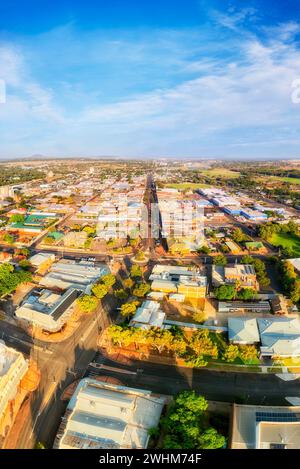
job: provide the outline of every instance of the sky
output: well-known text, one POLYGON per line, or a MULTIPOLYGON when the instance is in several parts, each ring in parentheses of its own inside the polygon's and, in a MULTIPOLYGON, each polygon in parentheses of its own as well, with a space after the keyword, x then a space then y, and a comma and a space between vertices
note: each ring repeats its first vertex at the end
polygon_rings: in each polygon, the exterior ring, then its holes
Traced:
POLYGON ((57 157, 82 157, 111 156, 145 158, 149 157, 257 159, 266 158, 300 158, 300 0, 273 1, 263 0, 241 1, 213 0, 109 0, 51 0, 3 0, 0 4, 0 159, 26 157, 36 154, 57 157))

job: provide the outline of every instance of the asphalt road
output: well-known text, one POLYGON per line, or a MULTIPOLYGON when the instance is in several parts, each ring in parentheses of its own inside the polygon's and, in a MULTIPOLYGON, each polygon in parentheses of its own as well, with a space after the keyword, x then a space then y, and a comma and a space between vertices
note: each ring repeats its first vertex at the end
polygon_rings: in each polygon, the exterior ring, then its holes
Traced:
POLYGON ((290 381, 285 381, 274 374, 267 374, 243 373, 212 371, 205 369, 195 369, 166 365, 162 365, 133 360, 127 365, 107 358, 99 353, 95 359, 103 368, 97 369, 90 365, 87 372, 87 376, 111 376, 127 386, 149 389, 154 392, 172 395, 184 389, 193 389, 204 395, 207 399, 228 402, 241 402, 251 404, 278 405, 289 405, 285 397, 300 397, 300 378, 290 381))
POLYGON ((42 441, 47 447, 51 447, 63 413, 66 405, 60 399, 65 388, 75 380, 81 378, 86 371, 88 365, 95 355, 97 348, 97 340, 102 329, 106 327, 110 320, 106 311, 109 306, 104 309, 100 306, 94 314, 83 317, 80 325, 71 337, 59 343, 48 343, 34 340, 25 335, 17 328, 10 324, 1 322, 4 338, 9 343, 30 356, 36 361, 41 372, 41 380, 38 388, 30 397, 30 409, 28 419, 23 427, 16 448, 33 448, 36 441, 42 441), (27 343, 22 342, 27 337, 27 343))

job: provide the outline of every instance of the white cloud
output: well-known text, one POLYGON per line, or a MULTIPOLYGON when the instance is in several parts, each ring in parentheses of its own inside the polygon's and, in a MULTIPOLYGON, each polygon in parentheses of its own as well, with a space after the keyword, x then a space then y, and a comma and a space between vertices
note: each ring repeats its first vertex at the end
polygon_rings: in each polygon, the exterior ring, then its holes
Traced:
MULTIPOLYGON (((121 88, 125 79, 135 81, 134 73, 141 70, 146 89, 152 90, 133 94, 132 90, 121 97, 112 95, 107 100, 99 77, 99 90, 90 89, 84 81, 79 87, 72 77, 65 76, 58 85, 52 87, 35 78, 28 56, 10 45, 0 46, 0 62, 4 63, 3 72, 10 87, 10 94, 7 104, 0 107, 0 120, 2 124, 3 146, 13 152, 20 151, 23 142, 28 153, 87 154, 117 153, 130 155, 173 154, 200 155, 204 152, 228 154, 235 149, 239 150, 261 148, 270 153, 278 147, 293 146, 293 152, 297 149, 300 109, 291 102, 292 82, 300 75, 300 52, 291 40, 300 27, 295 23, 290 23, 266 32, 267 37, 260 39, 252 33, 242 39, 239 35, 231 55, 227 53, 218 56, 219 46, 217 37, 213 46, 211 39, 205 43, 200 33, 197 43, 197 32, 192 31, 193 47, 189 49, 187 37, 181 32, 155 33, 157 44, 150 47, 149 40, 135 44, 127 38, 125 42, 120 39, 108 40, 109 50, 102 51, 103 44, 97 35, 90 39, 92 45, 83 58, 84 73, 88 74, 91 66, 108 63, 110 53, 116 63, 119 59, 123 65, 128 58, 128 69, 124 75, 119 75, 120 67, 113 70, 111 78, 121 88), (154 66, 173 78, 158 87, 150 72, 154 66), (78 99, 76 110, 64 100, 65 94, 72 95, 74 89, 78 99), (163 54, 159 56, 159 47, 163 43, 165 48, 163 54), (142 67, 131 71, 131 67, 142 62, 142 67), (168 51, 173 53, 164 64, 168 51), (206 44, 210 54, 205 54, 206 44)), ((73 34, 67 29, 65 50, 61 40, 64 30, 56 32, 54 39, 62 44, 58 55, 66 58, 73 72, 83 52, 82 46, 76 39, 72 56, 73 34)), ((234 14, 230 21, 223 16, 217 20, 232 31, 256 13, 247 9, 234 14)), ((228 49, 234 42, 231 36, 222 46, 222 50, 228 49)), ((49 35, 45 39, 49 48, 49 35)), ((101 71, 106 72, 105 64, 101 71)))

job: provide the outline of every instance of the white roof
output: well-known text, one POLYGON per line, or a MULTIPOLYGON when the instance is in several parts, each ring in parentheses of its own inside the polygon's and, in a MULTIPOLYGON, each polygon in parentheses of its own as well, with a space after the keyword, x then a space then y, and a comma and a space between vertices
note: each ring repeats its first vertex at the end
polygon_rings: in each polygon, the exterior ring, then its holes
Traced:
POLYGON ((288 263, 289 262, 293 265, 296 270, 300 272, 300 258, 295 258, 291 259, 288 259, 288 263))
POLYGON ((43 263, 48 260, 55 260, 55 255, 52 253, 43 253, 45 252, 36 254, 29 258, 29 262, 34 266, 38 267, 39 266, 43 263))
POLYGON ((283 318, 276 318, 272 319, 266 318, 258 318, 257 320, 260 333, 262 346, 260 351, 263 353, 271 353, 272 355, 287 356, 300 356, 300 323, 298 318, 289 318, 285 317, 283 318))
POLYGON ((135 314, 131 320, 130 324, 134 325, 152 327, 162 327, 165 317, 165 313, 160 310, 160 305, 158 302, 146 300, 137 310, 135 314))
POLYGON ((157 426, 165 400, 160 397, 153 397, 150 391, 146 391, 118 386, 86 378, 81 380, 67 408, 71 412, 59 444, 60 448, 73 446, 84 448, 92 441, 97 448, 146 448, 149 440, 148 429, 157 426), (73 442, 76 437, 76 443, 73 442))

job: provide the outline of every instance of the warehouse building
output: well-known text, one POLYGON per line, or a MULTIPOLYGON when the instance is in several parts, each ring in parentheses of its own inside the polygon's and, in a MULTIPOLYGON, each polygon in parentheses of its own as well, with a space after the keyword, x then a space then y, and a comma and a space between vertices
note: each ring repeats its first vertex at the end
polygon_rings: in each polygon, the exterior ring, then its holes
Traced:
POLYGON ((34 326, 49 332, 56 332, 62 329, 62 328, 73 313, 76 299, 79 297, 82 292, 80 289, 70 288, 68 290, 60 294, 47 289, 36 289, 30 292, 29 294, 16 310, 16 316, 20 319, 26 320, 34 326))
POLYGON ((147 448, 149 440, 149 429, 157 426, 166 400, 162 397, 154 395, 149 391, 110 384, 87 378, 80 381, 70 401, 55 441, 54 448, 65 449, 138 449, 147 448))
POLYGON ((40 284, 48 288, 59 288, 63 290, 72 287, 88 292, 91 285, 104 275, 109 274, 109 268, 104 264, 91 262, 91 261, 80 260, 80 261, 65 259, 61 259, 50 267, 50 272, 41 279, 40 284))

